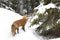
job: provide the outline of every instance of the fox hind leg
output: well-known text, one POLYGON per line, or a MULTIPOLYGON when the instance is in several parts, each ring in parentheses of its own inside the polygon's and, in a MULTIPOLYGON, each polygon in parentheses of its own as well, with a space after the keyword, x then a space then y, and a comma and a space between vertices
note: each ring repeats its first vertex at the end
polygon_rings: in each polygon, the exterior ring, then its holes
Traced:
POLYGON ((19 28, 17 28, 17 32, 19 35, 19 28))

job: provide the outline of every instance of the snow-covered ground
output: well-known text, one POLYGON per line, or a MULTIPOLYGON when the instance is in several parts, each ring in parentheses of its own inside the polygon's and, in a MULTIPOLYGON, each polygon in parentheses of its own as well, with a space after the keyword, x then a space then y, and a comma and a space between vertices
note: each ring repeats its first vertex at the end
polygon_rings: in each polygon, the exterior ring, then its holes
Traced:
MULTIPOLYGON (((0 38, 1 40, 47 40, 46 38, 45 39, 42 36, 39 36, 34 32, 34 28, 33 27, 32 28, 29 27, 30 23, 29 20, 27 22, 25 26, 26 27, 26 31, 25 32, 22 29, 19 30, 20 33, 19 34, 16 34, 16 36, 15 36, 14 37, 11 35, 11 26, 12 24, 15 20, 21 19, 23 16, 20 15, 18 14, 3 8, 0 8, 0 38)), ((51 6, 49 7, 49 6, 46 5, 46 6, 43 7, 42 5, 40 8, 38 7, 39 9, 41 8, 41 10, 43 10, 43 11, 46 10, 47 7, 51 8, 50 7, 54 8, 55 7, 54 4, 52 4, 51 3, 47 5, 53 5, 54 7, 51 6), (44 7, 46 7, 44 8, 44 7)), ((56 39, 50 39, 50 40, 60 40, 60 38, 56 38, 56 39)), ((37 25, 33 26, 36 27, 37 25)), ((37 16, 35 18, 37 18, 37 16)))
MULTIPOLYGON (((0 39, 3 40, 40 40, 37 36, 36 37, 31 29, 27 29, 25 32, 21 29, 20 28, 20 33, 13 37, 11 34, 11 26, 14 21, 22 18, 23 17, 18 14, 13 12, 6 9, 0 8, 0 39)), ((41 38, 40 36, 41 40, 43 40, 42 36, 41 38)), ((28 24, 27 25, 28 27, 28 24)))

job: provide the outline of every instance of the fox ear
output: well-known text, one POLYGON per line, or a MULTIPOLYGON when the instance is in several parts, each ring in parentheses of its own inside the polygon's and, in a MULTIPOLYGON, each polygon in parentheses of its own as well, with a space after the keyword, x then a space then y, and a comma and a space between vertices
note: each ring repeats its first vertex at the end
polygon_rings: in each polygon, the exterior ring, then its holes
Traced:
POLYGON ((28 15, 26 14, 22 17, 28 17, 28 15))

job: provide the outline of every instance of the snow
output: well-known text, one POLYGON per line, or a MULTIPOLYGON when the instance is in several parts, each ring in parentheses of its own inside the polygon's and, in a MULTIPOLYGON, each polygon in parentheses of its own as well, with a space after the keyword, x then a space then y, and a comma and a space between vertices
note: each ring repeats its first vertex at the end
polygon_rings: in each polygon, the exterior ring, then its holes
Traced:
POLYGON ((38 18, 38 15, 36 15, 32 17, 31 22, 35 19, 38 18))
MULTIPOLYGON (((36 36, 33 32, 31 28, 28 29, 24 32, 21 28, 19 32, 21 33, 17 34, 13 37, 11 34, 11 26, 13 22, 17 20, 22 18, 24 16, 22 16, 18 14, 8 10, 3 8, 0 8, 0 25, 1 23, 0 28, 0 39, 3 40, 41 40, 39 39, 44 40, 41 36, 40 38, 36 36)), ((28 25, 29 24, 25 25, 28 26, 28 25)), ((28 23, 29 23, 29 22, 28 21, 28 23)))
POLYGON ((53 39, 49 39, 52 40, 60 40, 60 38, 55 38, 53 39))
POLYGON ((53 8, 57 7, 56 6, 55 4, 51 3, 50 3, 47 5, 43 5, 43 3, 40 4, 40 5, 35 8, 34 9, 34 10, 38 9, 37 13, 44 13, 46 9, 53 8))
POLYGON ((60 23, 60 19, 59 20, 58 18, 57 23, 60 23))
POLYGON ((27 10, 25 9, 23 9, 23 13, 27 13, 27 10))
POLYGON ((3 40, 7 40, 5 39, 9 40, 7 38, 9 37, 11 28, 11 25, 15 20, 20 19, 23 17, 21 16, 20 15, 8 10, 1 8, 0 9, 0 25, 1 23, 0 28, 0 39, 3 40))

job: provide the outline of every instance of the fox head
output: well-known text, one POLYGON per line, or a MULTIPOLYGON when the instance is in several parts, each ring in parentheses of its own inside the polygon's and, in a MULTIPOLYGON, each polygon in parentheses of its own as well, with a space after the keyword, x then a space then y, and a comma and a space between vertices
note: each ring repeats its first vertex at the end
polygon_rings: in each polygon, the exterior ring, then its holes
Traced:
POLYGON ((27 19, 28 17, 28 15, 26 13, 23 17, 23 19, 27 19))

